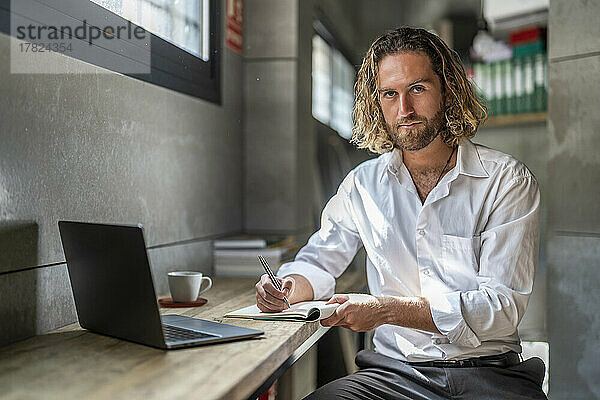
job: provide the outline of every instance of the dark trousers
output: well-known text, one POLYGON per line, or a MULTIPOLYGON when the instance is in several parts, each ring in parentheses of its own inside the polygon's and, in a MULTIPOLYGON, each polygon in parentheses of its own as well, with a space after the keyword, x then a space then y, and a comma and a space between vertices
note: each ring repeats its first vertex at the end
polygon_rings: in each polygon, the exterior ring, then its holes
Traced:
POLYGON ((542 360, 538 358, 532 358, 511 367, 502 368, 496 367, 454 367, 448 368, 415 366, 369 351, 363 350, 358 353, 355 361, 360 370, 355 373, 326 384, 305 398, 305 400, 338 399, 363 399, 367 400, 392 399, 421 399, 425 400, 452 399, 486 399, 518 400, 547 399, 541 388, 545 370, 542 360))

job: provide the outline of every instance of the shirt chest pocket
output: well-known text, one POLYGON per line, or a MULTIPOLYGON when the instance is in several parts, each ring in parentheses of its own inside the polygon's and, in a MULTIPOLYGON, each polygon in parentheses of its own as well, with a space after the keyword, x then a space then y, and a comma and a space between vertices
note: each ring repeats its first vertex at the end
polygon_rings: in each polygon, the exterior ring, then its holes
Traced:
POLYGON ((479 258, 481 243, 481 236, 466 237, 462 237, 450 235, 442 235, 442 264, 447 276, 452 277, 450 280, 457 281, 461 278, 473 278, 479 271, 479 258))

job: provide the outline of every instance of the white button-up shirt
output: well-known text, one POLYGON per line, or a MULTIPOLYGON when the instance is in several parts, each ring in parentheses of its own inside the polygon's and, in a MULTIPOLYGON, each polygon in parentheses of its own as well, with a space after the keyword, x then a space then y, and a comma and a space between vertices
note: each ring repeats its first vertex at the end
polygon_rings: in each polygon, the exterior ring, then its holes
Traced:
POLYGON ((300 274, 308 279, 313 289, 315 299, 329 299, 334 293, 335 279, 342 274, 362 244, 367 254, 366 272, 370 293, 377 296, 423 296, 429 300, 434 323, 442 335, 420 330, 385 324, 376 329, 374 340, 376 352, 405 361, 458 359, 503 353, 510 350, 521 351, 517 327, 525 311, 532 288, 538 260, 540 194, 535 178, 525 165, 508 155, 464 139, 459 144, 456 164, 433 189, 422 204, 409 172, 403 163, 401 151, 395 150, 363 163, 349 173, 323 211, 320 228, 299 252, 294 262, 282 265, 277 275, 300 274))

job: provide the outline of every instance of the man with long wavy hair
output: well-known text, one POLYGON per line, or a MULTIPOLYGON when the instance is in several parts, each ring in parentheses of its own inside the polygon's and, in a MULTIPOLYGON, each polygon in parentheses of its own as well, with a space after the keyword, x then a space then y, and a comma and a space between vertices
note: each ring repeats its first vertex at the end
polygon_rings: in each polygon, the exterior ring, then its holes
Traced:
POLYGON ((437 36, 422 29, 403 27, 382 35, 371 45, 360 68, 356 89, 353 143, 382 155, 359 165, 346 177, 323 211, 321 226, 292 262, 284 265, 277 271, 283 290, 277 290, 264 275, 256 286, 257 307, 266 312, 285 310, 284 295, 291 303, 322 298, 339 304, 334 314, 320 322, 325 326, 341 326, 357 331, 374 330, 375 351, 360 351, 355 359, 360 371, 327 384, 308 397, 312 399, 546 399, 541 387, 545 366, 538 358, 521 361, 518 325, 526 309, 537 265, 539 242, 539 189, 534 176, 523 164, 508 155, 470 142, 480 124, 486 117, 486 109, 476 97, 457 55, 437 36), (367 251, 367 277, 371 294, 334 294, 335 280, 344 270, 362 245, 367 251))

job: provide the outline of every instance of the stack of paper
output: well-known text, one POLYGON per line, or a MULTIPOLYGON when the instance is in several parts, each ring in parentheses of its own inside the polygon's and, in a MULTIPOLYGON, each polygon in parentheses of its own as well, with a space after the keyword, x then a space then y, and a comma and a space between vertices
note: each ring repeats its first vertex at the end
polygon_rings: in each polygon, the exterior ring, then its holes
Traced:
POLYGON ((256 239, 241 239, 219 240, 214 242, 213 256, 214 260, 214 271, 215 275, 228 276, 249 276, 260 277, 265 272, 258 259, 259 254, 263 256, 269 264, 273 271, 276 272, 282 263, 291 260, 297 248, 292 241, 288 239, 284 240, 270 241, 262 239, 256 239))

